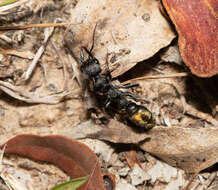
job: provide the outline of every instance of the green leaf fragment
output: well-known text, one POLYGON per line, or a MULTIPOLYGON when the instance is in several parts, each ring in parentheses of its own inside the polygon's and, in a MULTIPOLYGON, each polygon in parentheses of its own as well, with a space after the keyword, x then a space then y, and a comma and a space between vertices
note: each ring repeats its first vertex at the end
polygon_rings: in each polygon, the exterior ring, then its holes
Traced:
POLYGON ((52 188, 51 190, 75 190, 87 181, 88 177, 89 176, 87 176, 83 177, 74 179, 71 180, 58 185, 52 188))
POLYGON ((0 0, 0 7, 3 6, 11 4, 18 1, 19 0, 0 0))

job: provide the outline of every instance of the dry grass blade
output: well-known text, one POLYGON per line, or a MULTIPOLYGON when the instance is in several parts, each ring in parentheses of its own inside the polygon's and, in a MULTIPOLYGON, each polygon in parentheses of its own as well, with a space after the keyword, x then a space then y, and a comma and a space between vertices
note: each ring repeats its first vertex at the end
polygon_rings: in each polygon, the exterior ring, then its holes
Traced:
POLYGON ((48 41, 54 30, 54 27, 50 28, 46 28, 44 34, 45 34, 45 38, 43 42, 43 44, 38 50, 31 64, 28 68, 26 72, 24 73, 22 77, 24 81, 27 81, 30 77, 37 64, 37 63, 44 52, 45 49, 48 41))
POLYGON ((77 23, 46 23, 44 24, 31 24, 27 25, 13 26, 4 26, 0 27, 0 31, 13 30, 22 30, 30 28, 37 28, 35 27, 39 28, 52 27, 57 27, 69 25, 74 24, 79 24, 77 23))
POLYGON ((10 9, 15 8, 15 7, 23 5, 24 3, 30 1, 28 0, 20 0, 16 2, 15 3, 6 5, 7 6, 0 7, 0 14, 4 14, 4 11, 6 11, 10 9))
POLYGON ((15 49, 6 49, 8 50, 3 50, 5 54, 10 55, 12 55, 27 59, 33 59, 34 57, 34 53, 31 53, 33 52, 26 50, 28 51, 19 51, 15 49))
POLYGON ((37 103, 52 104, 56 104, 60 102, 63 98, 69 94, 69 92, 65 91, 47 96, 44 97, 36 96, 34 93, 26 92, 24 88, 16 86, 13 85, 7 82, 1 81, 0 82, 0 89, 9 95, 16 99, 29 103, 37 103))
POLYGON ((169 78, 181 77, 185 77, 189 75, 188 73, 184 72, 182 73, 171 74, 165 75, 160 75, 148 76, 140 77, 132 79, 126 81, 121 83, 123 85, 130 83, 136 82, 138 80, 154 79, 169 78))

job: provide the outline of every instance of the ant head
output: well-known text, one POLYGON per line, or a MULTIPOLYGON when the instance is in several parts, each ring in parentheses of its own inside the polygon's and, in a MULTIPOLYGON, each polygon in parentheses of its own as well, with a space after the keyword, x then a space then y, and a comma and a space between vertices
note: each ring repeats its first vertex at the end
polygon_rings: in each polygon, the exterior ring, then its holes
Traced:
POLYGON ((82 49, 80 53, 81 61, 81 71, 86 75, 89 77, 96 77, 101 71, 101 67, 99 62, 93 55, 86 47, 82 47, 82 49), (88 57, 85 61, 84 58, 83 50, 85 50, 88 55, 88 57))
POLYGON ((96 23, 93 34, 93 39, 91 48, 89 51, 87 48, 83 46, 81 49, 80 55, 81 63, 81 70, 83 74, 89 78, 90 77, 94 77, 98 76, 99 73, 101 73, 101 67, 99 62, 94 56, 92 53, 92 51, 94 48, 94 42, 95 32, 97 27, 97 23, 96 23), (84 59, 84 55, 83 51, 84 51, 88 54, 88 58, 85 60, 84 59))
POLYGON ((90 51, 85 47, 83 46, 81 49, 80 56, 82 65, 85 64, 89 63, 89 62, 93 64, 99 64, 99 62, 94 56, 91 51, 90 51), (88 54, 88 58, 85 62, 84 58, 84 55, 83 50, 86 50, 84 51, 88 54))

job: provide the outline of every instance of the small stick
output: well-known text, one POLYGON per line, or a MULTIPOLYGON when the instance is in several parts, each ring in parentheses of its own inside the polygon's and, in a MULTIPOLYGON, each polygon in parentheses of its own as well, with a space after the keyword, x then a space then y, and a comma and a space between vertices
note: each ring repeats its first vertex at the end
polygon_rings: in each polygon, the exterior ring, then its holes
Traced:
POLYGON ((31 24, 27 25, 11 26, 4 26, 0 27, 0 31, 13 30, 22 30, 30 28, 37 28, 35 27, 39 28, 52 27, 57 27, 69 25, 76 24, 81 24, 79 23, 45 23, 43 24, 31 24))
POLYGON ((183 73, 179 73, 164 75, 158 75, 148 76, 140 77, 132 79, 126 81, 121 83, 123 85, 134 82, 138 80, 153 79, 169 78, 181 77, 185 77, 189 75, 188 73, 184 72, 183 73))
POLYGON ((23 81, 27 81, 30 77, 32 75, 33 71, 35 68, 37 64, 37 63, 44 52, 47 44, 48 40, 52 34, 54 30, 54 28, 48 29, 47 27, 45 30, 45 38, 43 42, 43 44, 38 50, 32 62, 25 73, 24 73, 22 77, 23 79, 23 81))

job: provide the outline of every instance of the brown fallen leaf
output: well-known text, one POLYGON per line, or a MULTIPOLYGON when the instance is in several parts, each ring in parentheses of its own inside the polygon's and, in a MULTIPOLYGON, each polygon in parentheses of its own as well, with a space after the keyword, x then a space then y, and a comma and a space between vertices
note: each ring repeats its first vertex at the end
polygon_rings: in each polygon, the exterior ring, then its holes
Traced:
POLYGON ((150 137, 149 141, 145 141, 140 147, 144 150, 160 158, 165 161, 170 165, 184 169, 188 173, 193 173, 200 169, 199 168, 204 162, 206 163, 201 169, 202 170, 209 167, 218 162, 218 132, 217 128, 192 128, 172 127, 168 128, 164 127, 157 127, 147 132, 150 137))
POLYGON ((103 140, 115 143, 136 144, 137 144, 146 139, 149 139, 149 135, 145 133, 140 133, 133 130, 129 127, 124 124, 113 119, 111 119, 107 126, 108 127, 98 126, 100 125, 95 125, 94 122, 90 121, 82 123, 82 124, 72 128, 68 128, 64 130, 62 130, 61 135, 63 135, 74 139, 78 139, 91 138, 96 139, 103 140))
POLYGON ((72 27, 73 32, 75 33, 74 40, 71 45, 73 47, 73 51, 79 60, 80 50, 81 46, 87 46, 91 47, 92 41, 93 30, 97 22, 98 24, 95 36, 95 43, 94 52, 97 59, 104 65, 107 51, 109 55, 108 61, 113 71, 112 73, 113 77, 119 76, 134 66, 139 62, 151 57, 162 48, 170 44, 175 36, 171 30, 169 24, 161 14, 158 5, 158 1, 149 0, 145 1, 135 0, 137 1, 120 1, 112 0, 104 1, 96 0, 92 1, 80 0, 71 13, 72 22, 81 22, 82 24, 72 27))
POLYGON ((107 141, 114 143, 135 144, 141 147, 142 149, 163 160, 170 165, 184 169, 187 173, 193 173, 198 170, 202 163, 207 163, 200 169, 202 170, 209 167, 218 162, 218 131, 216 127, 200 128, 193 128, 174 126, 172 127, 158 126, 146 132, 134 130, 134 129, 119 122, 112 119, 106 127, 102 127, 89 122, 83 124, 76 127, 69 128, 62 132, 61 134, 69 137, 81 139, 84 138, 94 138, 107 141))
POLYGON ((16 154, 30 158, 35 160, 44 161, 51 163, 57 166, 68 174, 72 178, 77 178, 85 176, 89 176, 89 180, 85 184, 81 186, 78 190, 105 190, 103 180, 103 178, 100 165, 96 156, 87 146, 74 140, 65 137, 52 135, 43 137, 35 135, 20 135, 13 138, 6 143, 6 147, 5 152, 6 154, 11 153, 16 154))
POLYGON ((198 76, 203 77, 210 77, 214 75, 218 74, 218 35, 217 31, 218 27, 218 17, 217 0, 192 0, 188 1, 168 0, 163 0, 163 4, 170 17, 175 25, 178 32, 179 38, 179 46, 182 57, 186 65, 190 67, 192 73, 198 76))

